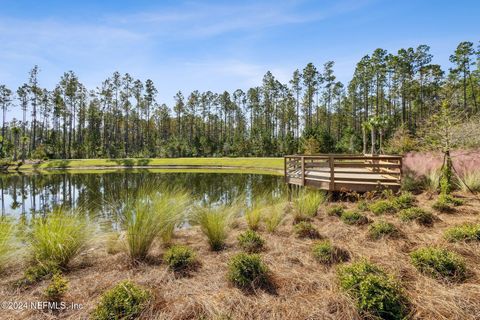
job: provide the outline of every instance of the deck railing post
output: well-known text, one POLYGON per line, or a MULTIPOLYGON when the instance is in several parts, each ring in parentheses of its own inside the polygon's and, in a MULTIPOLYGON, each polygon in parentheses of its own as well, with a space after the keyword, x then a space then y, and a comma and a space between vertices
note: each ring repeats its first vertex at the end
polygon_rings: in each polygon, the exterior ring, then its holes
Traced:
POLYGON ((330 175, 330 180, 329 187, 330 191, 334 191, 335 184, 334 167, 334 158, 333 156, 329 156, 330 175))
POLYGON ((287 175, 287 158, 289 157, 284 157, 284 182, 286 183, 288 182, 287 175))
POLYGON ((304 156, 301 156, 301 168, 302 178, 301 176, 302 180, 302 186, 305 186, 305 160, 304 156))

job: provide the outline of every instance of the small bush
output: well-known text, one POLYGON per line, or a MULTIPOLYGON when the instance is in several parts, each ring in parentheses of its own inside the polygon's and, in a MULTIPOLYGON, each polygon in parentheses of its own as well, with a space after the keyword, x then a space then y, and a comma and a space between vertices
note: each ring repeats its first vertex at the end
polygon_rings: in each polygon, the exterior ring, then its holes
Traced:
POLYGON ((368 218, 357 211, 353 210, 348 210, 343 213, 340 218, 343 222, 349 225, 359 225, 368 223, 368 218))
POLYGON ((441 278, 453 280, 463 280, 466 276, 466 268, 465 263, 461 257, 454 253, 445 249, 430 247, 425 247, 413 251, 410 255, 412 263, 420 272, 437 278, 441 278))
POLYGON ((337 275, 340 283, 340 287, 355 299, 357 307, 364 313, 383 319, 404 319, 407 315, 407 303, 399 284, 396 280, 389 276, 380 268, 368 262, 362 261, 338 268, 337 275))
POLYGON ((259 255, 253 254, 239 253, 230 259, 229 263, 228 278, 233 284, 241 288, 246 288, 261 287, 267 285, 269 282, 268 268, 262 261, 259 255))
POLYGON ((312 250, 313 257, 319 262, 328 265, 340 262, 347 261, 349 258, 349 253, 335 246, 328 240, 324 240, 313 245, 312 250))
POLYGON ((180 245, 174 245, 167 250, 164 255, 164 260, 171 269, 175 271, 182 271, 190 269, 194 267, 197 262, 195 252, 190 248, 186 246, 180 245))
POLYGON ((312 223, 306 221, 302 221, 294 225, 294 232, 297 237, 302 238, 319 238, 319 233, 312 223))
POLYGON ((432 208, 437 211, 447 213, 451 213, 455 211, 455 206, 459 206, 464 204, 463 200, 459 199, 447 194, 441 194, 438 198, 436 202, 432 205, 432 208))
POLYGON ((122 281, 114 287, 103 294, 99 303, 92 314, 92 319, 99 320, 124 319, 136 319, 146 306, 151 297, 150 292, 140 287, 129 281, 122 281))
POLYGON ((223 207, 211 208, 197 208, 193 217, 192 222, 199 225, 202 231, 207 237, 211 250, 218 251, 223 249, 228 235, 230 220, 231 222, 235 209, 235 208, 228 206, 221 206, 223 207))
POLYGON ((414 173, 410 172, 407 172, 402 179, 402 183, 401 188, 402 191, 411 192, 415 194, 418 194, 422 192, 425 188, 425 178, 423 177, 417 177, 414 173))
POLYGON ((433 209, 439 212, 446 213, 451 213, 455 211, 455 208, 454 208, 449 204, 446 202, 439 200, 437 200, 434 204, 433 202, 432 209, 433 209))
POLYGON ((12 222, 8 219, 4 218, 0 218, 0 273, 4 267, 5 267, 12 257, 14 250, 13 242, 14 230, 14 226, 12 222))
POLYGON ((398 210, 394 202, 389 200, 379 200, 375 202, 371 204, 370 204, 369 208, 373 213, 377 215, 389 213, 394 213, 398 210))
POLYGON ((397 234, 398 232, 397 228, 391 223, 384 221, 377 221, 375 222, 369 226, 368 232, 369 238, 377 240, 378 239, 389 236, 393 236, 397 234))
POLYGON ((397 209, 405 209, 413 207, 416 201, 415 197, 410 193, 408 192, 406 192, 393 199, 394 205, 395 205, 397 209))
POLYGON ((340 217, 344 211, 344 207, 340 205, 335 205, 330 207, 328 207, 326 212, 328 216, 335 216, 340 217))
POLYGON ((44 294, 48 301, 60 301, 68 289, 68 280, 63 277, 60 273, 57 273, 53 275, 53 276, 50 283, 45 290, 44 294))
POLYGON ((461 225, 449 228, 445 233, 445 238, 449 241, 453 242, 458 241, 480 241, 480 224, 467 223, 461 225))
POLYGON ((417 207, 413 207, 413 208, 404 209, 400 211, 399 216, 400 220, 406 222, 410 221, 414 221, 422 225, 432 225, 434 221, 434 216, 433 214, 422 209, 417 207))
POLYGON ((308 190, 304 189, 299 196, 295 198, 293 202, 295 211, 295 220, 298 221, 304 220, 316 216, 318 208, 319 208, 320 204, 324 203, 326 199, 325 193, 317 191, 308 190))
POLYGON ((80 212, 67 212, 63 210, 59 210, 52 213, 45 218, 38 218, 34 220, 31 235, 29 238, 30 245, 33 256, 33 260, 40 264, 48 265, 54 264, 63 269, 67 268, 70 261, 81 253, 85 249, 91 234, 91 229, 86 220, 80 212))
POLYGON ((284 220, 285 218, 285 210, 286 204, 284 203, 278 203, 280 204, 273 205, 266 208, 264 213, 263 216, 263 220, 266 228, 268 232, 273 233, 277 230, 278 226, 280 226, 284 220))
POLYGON ((363 200, 358 202, 357 209, 361 211, 368 211, 369 209, 369 205, 367 201, 363 200))
POLYGON ((20 281, 27 285, 36 283, 42 280, 46 279, 59 272, 59 268, 57 263, 51 262, 46 262, 42 263, 38 263, 33 265, 29 267, 25 270, 23 279, 20 281))
POLYGON ((239 244, 242 249, 248 252, 258 252, 262 250, 265 242, 255 231, 251 230, 248 230, 243 233, 239 235, 237 239, 238 239, 239 244))

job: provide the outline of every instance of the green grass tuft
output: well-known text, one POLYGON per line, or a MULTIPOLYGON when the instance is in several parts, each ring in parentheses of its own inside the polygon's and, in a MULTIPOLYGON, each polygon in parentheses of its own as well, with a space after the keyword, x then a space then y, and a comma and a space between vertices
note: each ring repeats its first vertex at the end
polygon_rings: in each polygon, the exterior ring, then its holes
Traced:
POLYGON ((480 192, 480 170, 478 169, 476 170, 472 170, 465 172, 462 178, 464 182, 460 182, 459 185, 462 191, 466 192, 470 192, 470 190, 474 192, 480 192))
POLYGON ((0 273, 4 267, 10 262, 13 257, 13 255, 15 248, 13 243, 14 239, 15 230, 14 225, 11 220, 4 217, 0 218, 0 273))
POLYGON ((263 216, 263 221, 268 232, 274 233, 277 229, 283 222, 286 216, 286 209, 287 203, 281 201, 280 203, 266 207, 263 216))
POLYGON ((122 281, 114 287, 103 294, 99 303, 91 315, 91 320, 131 319, 137 319, 146 306, 151 298, 151 293, 148 291, 129 281, 122 281))
POLYGON ((67 268, 70 261, 79 255, 86 248, 92 234, 92 227, 80 211, 72 211, 68 212, 62 209, 58 209, 50 214, 45 218, 36 218, 33 222, 31 234, 29 239, 32 256, 34 262, 42 265, 54 265, 61 269, 67 268))
POLYGON ((205 236, 207 236, 211 250, 218 251, 223 249, 228 235, 229 227, 230 223, 235 215, 236 210, 236 206, 222 206, 214 208, 199 207, 194 210, 191 223, 199 225, 205 236))
POLYGON ((311 218, 317 215, 317 212, 320 205, 326 201, 326 195, 324 192, 305 189, 302 190, 295 198, 293 202, 294 208, 294 220, 299 221, 311 218))
POLYGON ((413 251, 410 255, 412 263, 420 272, 436 278, 447 279, 457 281, 465 279, 466 275, 466 266, 464 260, 459 256, 457 254, 442 248, 426 247, 413 251))
POLYGON ((255 253, 253 252, 258 252, 262 250, 265 242, 262 237, 252 230, 248 230, 243 233, 239 235, 237 239, 239 244, 242 249, 248 252, 255 253))
POLYGON ((341 289, 351 296, 355 301, 358 308, 364 313, 366 317, 371 316, 382 319, 405 319, 408 313, 407 300, 402 291, 398 282, 377 266, 365 261, 355 263, 340 267, 337 273, 341 289))
POLYGON ((448 241, 452 242, 463 241, 480 241, 480 223, 475 224, 473 223, 466 223, 464 224, 447 229, 445 233, 445 237, 448 241))

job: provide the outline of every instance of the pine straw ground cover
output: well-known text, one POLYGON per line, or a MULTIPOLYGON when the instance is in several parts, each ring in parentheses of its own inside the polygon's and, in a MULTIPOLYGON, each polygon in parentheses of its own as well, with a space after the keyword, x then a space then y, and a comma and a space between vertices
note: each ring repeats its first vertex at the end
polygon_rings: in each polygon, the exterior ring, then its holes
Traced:
MULTIPOLYGON (((65 301, 80 303, 84 306, 81 310, 69 310, 54 314, 31 309, 19 311, 2 309, 0 319, 87 319, 99 301, 101 294, 121 281, 128 279, 152 292, 153 297, 148 307, 142 314, 142 319, 361 319, 353 300, 339 289, 336 271, 338 265, 327 266, 317 262, 312 254, 312 247, 319 239, 297 239, 293 233, 292 218, 290 214, 284 224, 273 234, 266 232, 263 226, 257 231, 265 240, 265 249, 259 254, 270 270, 275 284, 270 290, 258 289, 253 292, 246 292, 229 284, 227 277, 229 258, 242 251, 237 244, 237 236, 248 228, 242 219, 228 235, 225 249, 217 252, 211 251, 205 238, 197 227, 177 232, 173 240, 175 244, 187 245, 195 251, 199 262, 198 268, 187 276, 181 276, 171 271, 160 259, 167 249, 156 244, 150 262, 132 266, 124 253, 108 254, 104 245, 99 244, 85 253, 73 264, 73 268, 63 276, 69 281, 69 288, 64 297, 65 301)), ((328 216, 324 206, 312 222, 324 239, 330 239, 334 245, 349 252, 351 262, 366 259, 393 275, 399 280, 410 303, 410 317, 414 319, 480 319, 480 242, 448 242, 443 235, 449 227, 469 222, 477 224, 480 220, 480 202, 465 194, 466 204, 457 208, 456 213, 446 214, 434 213, 437 218, 432 226, 423 226, 415 223, 401 222, 397 214, 377 216, 370 212, 364 212, 372 222, 381 219, 397 225, 401 232, 400 237, 371 240, 368 236, 368 225, 346 225, 337 216, 328 216), (413 250, 430 245, 439 245, 455 252, 465 258, 468 274, 466 281, 458 283, 445 282, 422 274, 411 264, 409 255, 413 250)), ((45 281, 27 288, 15 288, 13 284, 22 276, 23 266, 10 266, 0 279, 0 301, 42 301, 43 293, 50 281, 45 281)), ((430 199, 425 195, 417 196, 419 206, 430 212, 435 198, 430 199)), ((344 203, 347 210, 355 208, 356 204, 344 203)))

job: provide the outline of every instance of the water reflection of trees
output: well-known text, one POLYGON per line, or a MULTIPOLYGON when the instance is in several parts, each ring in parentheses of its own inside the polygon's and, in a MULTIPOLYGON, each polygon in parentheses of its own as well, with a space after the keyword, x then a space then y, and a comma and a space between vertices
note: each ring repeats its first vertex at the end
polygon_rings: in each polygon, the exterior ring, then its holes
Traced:
POLYGON ((205 204, 216 203, 230 203, 242 195, 248 199, 255 195, 267 192, 279 194, 283 192, 283 183, 280 177, 268 175, 212 173, 158 173, 122 171, 122 172, 95 174, 90 173, 78 174, 64 173, 60 174, 32 175, 4 175, 0 176, 1 204, 2 214, 14 214, 24 217, 39 214, 45 214, 58 206, 72 207, 82 205, 91 213, 109 218, 111 213, 110 204, 121 203, 128 197, 135 197, 140 187, 146 184, 155 188, 175 187, 187 190, 195 201, 205 204))

